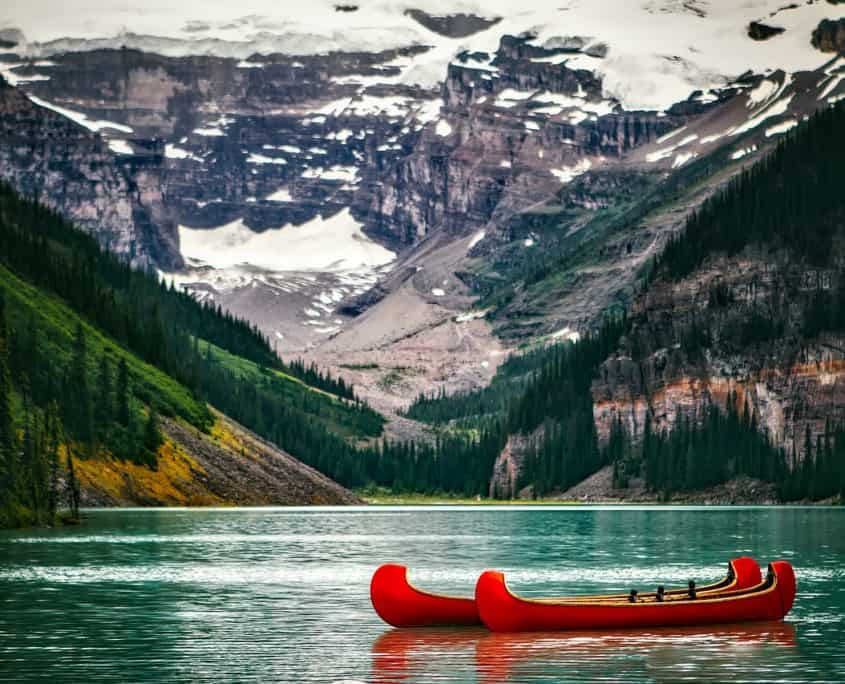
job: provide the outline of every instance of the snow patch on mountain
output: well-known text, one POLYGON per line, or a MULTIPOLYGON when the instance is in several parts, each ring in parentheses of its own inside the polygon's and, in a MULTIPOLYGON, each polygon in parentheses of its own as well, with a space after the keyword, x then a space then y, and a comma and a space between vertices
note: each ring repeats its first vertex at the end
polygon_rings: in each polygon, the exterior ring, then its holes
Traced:
POLYGON ((790 103, 793 98, 793 93, 763 107, 743 124, 732 131, 731 135, 735 136, 746 132, 755 128, 770 118, 784 114, 788 109, 790 103))
POLYGON ((555 340, 563 340, 575 343, 580 339, 580 334, 576 331, 572 330, 569 326, 565 326, 565 327, 551 334, 551 338, 555 340))
POLYGON ((343 181, 354 184, 358 182, 358 171, 357 167, 336 165, 326 169, 321 167, 313 168, 309 168, 302 172, 301 177, 306 178, 318 178, 324 180, 343 181))
POLYGON ((588 171, 592 166, 592 161, 589 159, 583 159, 570 166, 566 166, 555 169, 550 169, 550 173, 557 177, 562 185, 570 182, 576 177, 588 171))
POLYGON ((798 121, 792 117, 782 122, 773 126, 767 128, 764 136, 769 137, 787 132, 798 125, 798 121))
POLYGON ((506 88, 499 93, 494 103, 495 106, 501 108, 510 108, 514 107, 520 102, 531 98, 535 91, 522 91, 512 88, 506 88))
POLYGON ((299 226, 291 224, 257 233, 244 224, 242 219, 212 229, 202 229, 179 226, 179 235, 182 255, 187 258, 200 261, 220 270, 245 264, 272 272, 289 271, 312 271, 329 272, 383 266, 393 261, 397 255, 368 238, 361 230, 362 224, 353 218, 348 208, 326 218, 319 216, 299 226))
MULTIPOLYGON (((646 156, 646 162, 653 163, 672 156, 678 148, 685 146, 699 138, 697 134, 691 134, 686 136, 678 142, 673 144, 668 147, 661 149, 651 153, 646 156)), ((657 142, 665 141, 673 136, 674 132, 664 136, 657 142)), ((686 127, 682 127, 681 129, 676 129, 679 131, 686 127)))
POLYGON ((165 146, 165 157, 171 159, 178 159, 176 160, 189 159, 200 162, 203 160, 189 151, 172 144, 168 143, 165 146))
POLYGON ((202 127, 194 129, 192 133, 205 137, 221 137, 225 135, 224 131, 221 128, 214 126, 210 127, 202 127))
MULTIPOLYGON (((37 74, 21 75, 15 71, 18 67, 30 65, 23 63, 0 63, 0 75, 5 79, 7 83, 13 86, 18 86, 37 81, 46 81, 50 80, 50 76, 43 74, 37 74)), ((45 63, 41 61, 41 66, 45 63)))
POLYGON ((109 140, 108 145, 111 151, 120 155, 132 155, 134 152, 130 144, 124 140, 118 139, 112 139, 114 140, 109 140))
POLYGON ((436 123, 435 132, 439 137, 446 137, 450 135, 452 131, 452 126, 445 119, 442 119, 436 123))
POLYGON ((77 112, 51 103, 34 96, 29 96, 29 98, 34 104, 51 110, 94 132, 98 132, 104 129, 111 129, 126 133, 133 133, 133 129, 126 125, 104 120, 91 120, 83 113, 77 112))
POLYGON ((283 187, 278 190, 272 193, 265 198, 266 201, 277 202, 292 202, 293 198, 288 188, 287 187, 283 187))
POLYGON ((468 246, 468 250, 470 250, 474 247, 486 237, 486 231, 482 230, 476 233, 472 238, 468 246))
POLYGON ((757 145, 750 145, 752 146, 745 147, 738 149, 731 154, 731 160, 738 160, 756 151, 757 149, 757 145))
POLYGON ((256 153, 249 153, 246 163, 263 165, 264 164, 272 164, 283 165, 287 164, 287 160, 281 157, 271 157, 256 153))

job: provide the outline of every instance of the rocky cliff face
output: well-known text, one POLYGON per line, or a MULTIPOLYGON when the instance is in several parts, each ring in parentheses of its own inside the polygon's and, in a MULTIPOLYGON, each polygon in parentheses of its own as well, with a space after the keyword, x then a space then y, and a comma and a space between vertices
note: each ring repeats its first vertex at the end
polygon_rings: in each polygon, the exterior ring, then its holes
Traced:
MULTIPOLYGON (((379 191, 382 171, 412 148, 426 122, 436 118, 440 105, 436 90, 397 82, 401 72, 424 47, 412 47, 368 53, 337 53, 297 56, 274 54, 246 59, 186 55, 169 57, 126 49, 63 53, 47 61, 16 58, 4 71, 34 98, 100 130, 109 146, 99 145, 105 156, 132 173, 126 193, 135 192, 146 208, 149 222, 138 221, 153 264, 170 273, 187 266, 172 278, 202 299, 211 299, 260 325, 281 351, 306 348, 336 332, 345 319, 333 311, 344 297, 362 292, 375 283, 380 267, 393 256, 361 235, 360 197, 379 191), (209 257, 201 231, 221 228, 234 233, 214 255, 227 263, 209 257), (243 261, 227 259, 225 249, 237 249, 264 233, 269 240, 252 249, 246 246, 243 261), (194 231, 192 240, 180 244, 179 228, 194 231)), ((30 129, 25 135, 35 140, 49 132, 30 129)), ((387 232, 380 237, 388 245, 401 242, 387 232)), ((81 147, 76 153, 81 159, 92 153, 81 147)))
POLYGON ((330 215, 351 204, 357 185, 411 145, 416 131, 437 112, 436 92, 389 82, 419 49, 411 48, 373 53, 349 53, 295 57, 272 55, 241 60, 206 56, 165 57, 133 50, 101 50, 57 56, 46 66, 29 65, 27 91, 52 103, 96 119, 104 119, 119 124, 108 133, 112 139, 125 141, 133 149, 132 138, 164 141, 162 186, 163 202, 179 224, 194 227, 218 226, 240 218, 254 231, 301 223, 319 214, 330 215), (385 82, 368 88, 370 81, 385 82))
POLYGON ((837 20, 822 20, 812 34, 812 44, 817 48, 823 52, 837 52, 841 54, 845 53, 845 19, 837 20))
POLYGON ((503 219, 552 196, 565 182, 608 160, 618 160, 625 152, 683 124, 689 116, 704 109, 697 101, 669 113, 624 111, 617 101, 602 96, 602 80, 586 69, 569 69, 563 60, 567 56, 584 54, 578 46, 548 50, 531 45, 526 38, 503 37, 497 52, 464 54, 449 65, 443 87, 444 117, 425 129, 411 152, 396 163, 372 199, 367 218, 372 230, 411 245, 438 229, 456 235, 500 225, 503 219))
MULTIPOLYGON (((497 333, 504 338, 517 340, 552 335, 567 328, 578 330, 591 326, 603 310, 626 308, 636 291, 636 283, 646 266, 701 202, 749 164, 773 148, 780 138, 811 113, 838 101, 843 95, 845 65, 835 58, 818 70, 791 74, 776 72, 764 78, 741 79, 702 112, 685 114, 687 123, 649 142, 637 145, 613 159, 606 150, 602 160, 567 178, 552 198, 535 204, 507 218, 501 214, 486 227, 484 240, 475 246, 466 265, 467 281, 486 296, 485 304, 492 305, 497 333)), ((621 117, 617 114, 600 118, 599 123, 621 117)))
MULTIPOLYGON (((159 266, 169 271, 186 257, 191 270, 177 279, 200 297, 213 299, 258 323, 282 350, 301 349, 337 332, 356 305, 337 311, 334 306, 374 284, 376 273, 369 271, 349 278, 333 272, 328 257, 324 269, 308 267, 308 273, 258 269, 248 263, 227 273, 192 260, 191 250, 179 246, 175 224, 195 229, 216 228, 236 223, 256 233, 285 230, 349 209, 367 233, 395 249, 406 249, 439 232, 451 239, 482 229, 488 238, 475 249, 481 256, 512 239, 508 219, 526 207, 549 199, 574 178, 676 128, 706 105, 693 101, 670 112, 627 112, 603 94, 601 80, 588 69, 569 69, 560 59, 599 53, 587 40, 548 49, 532 46, 526 38, 504 37, 493 54, 466 53, 449 65, 441 91, 406 85, 396 79, 424 48, 413 47, 380 52, 301 56, 271 55, 240 60, 197 56, 167 57, 125 49, 60 54, 48 62, 29 61, 10 71, 32 95, 86 120, 99 123, 117 162, 134 170, 133 181, 151 219, 151 229, 142 231, 159 266)), ((626 173, 607 184, 597 169, 572 201, 590 209, 601 206, 610 186, 625 183, 626 173)))
POLYGON ((323 475, 263 440, 247 429, 223 415, 215 412, 216 423, 208 435, 169 419, 163 419, 164 443, 159 452, 157 470, 105 456, 74 460, 80 483, 83 506, 170 506, 179 505, 200 506, 223 505, 333 505, 362 503, 357 496, 323 475))
POLYGON ((491 476, 488 495, 492 498, 504 499, 531 498, 531 486, 520 489, 519 484, 520 475, 525 467, 525 461, 533 447, 542 441, 543 430, 541 426, 530 435, 517 434, 509 436, 506 445, 495 461, 491 476))
POLYGON ((845 336, 829 333, 808 341, 801 331, 802 319, 816 291, 829 289, 836 281, 837 272, 800 266, 779 255, 750 250, 740 257, 712 259, 704 268, 677 282, 660 282, 636 299, 632 310, 633 332, 623 340, 618 353, 602 365, 599 377, 593 384, 594 414, 600 438, 607 439, 616 416, 620 416, 630 435, 641 435, 649 412, 656 430, 671 430, 681 417, 698 420, 711 403, 724 409, 733 396, 741 413, 747 407, 775 443, 801 454, 807 426, 812 435, 823 434, 826 420, 835 425, 845 417, 845 336), (772 339, 749 343, 748 324, 757 316, 784 321, 784 331, 772 339), (688 342, 693 331, 708 342, 701 348, 688 342))
POLYGON ((27 196, 36 198, 43 204, 54 209, 97 238, 104 246, 141 267, 163 264, 177 266, 182 263, 176 244, 175 226, 163 201, 160 157, 155 150, 118 160, 103 138, 57 113, 35 104, 0 77, 0 177, 27 196))

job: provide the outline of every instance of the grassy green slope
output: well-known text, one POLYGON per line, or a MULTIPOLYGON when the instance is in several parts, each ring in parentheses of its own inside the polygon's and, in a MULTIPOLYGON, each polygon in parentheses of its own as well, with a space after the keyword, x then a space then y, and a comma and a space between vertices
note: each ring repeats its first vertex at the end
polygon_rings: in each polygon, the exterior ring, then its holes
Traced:
POLYGON ((200 346, 204 354, 210 354, 213 360, 245 381, 257 386, 271 387, 274 395, 300 407, 328 431, 350 439, 362 439, 379 436, 384 419, 367 409, 362 412, 354 401, 342 398, 321 389, 309 386, 302 380, 279 369, 265 367, 202 340, 200 346))
POLYGON ((160 412, 165 415, 181 418, 198 427, 207 428, 214 422, 205 403, 172 378, 126 350, 85 320, 57 297, 43 291, 18 277, 4 266, 0 264, 0 288, 5 296, 9 326, 12 330, 23 330, 34 321, 39 331, 39 355, 50 362, 43 370, 55 372, 55 368, 69 365, 76 327, 81 325, 88 345, 88 375, 95 378, 97 365, 104 352, 115 364, 124 358, 128 364, 133 394, 144 404, 155 402, 160 412))

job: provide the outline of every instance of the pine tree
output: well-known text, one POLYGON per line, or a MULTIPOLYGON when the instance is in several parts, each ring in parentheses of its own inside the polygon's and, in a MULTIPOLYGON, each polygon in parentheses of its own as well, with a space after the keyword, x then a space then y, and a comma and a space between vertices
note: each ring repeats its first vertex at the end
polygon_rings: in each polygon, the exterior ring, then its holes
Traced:
POLYGON ((13 488, 16 477, 14 470, 15 465, 17 442, 13 424, 11 392, 11 380, 8 363, 8 331, 6 323, 6 316, 5 297, 0 294, 0 487, 3 491, 8 492, 10 501, 15 492, 13 488))
POLYGON ((79 519, 80 493, 80 488, 75 469, 74 462, 74 457, 71 449, 69 447, 67 451, 68 467, 67 494, 67 499, 71 517, 74 521, 79 519))
POLYGON ((128 427, 130 423, 130 386, 128 366, 125 358, 121 357, 119 366, 116 393, 117 411, 117 420, 123 427, 128 427))
POLYGON ((111 424, 114 418, 114 392, 110 362, 105 352, 101 359, 97 382, 97 388, 94 421, 97 439, 102 443, 106 442, 109 434, 111 424))
POLYGON ((87 366, 87 346, 84 331, 81 324, 77 324, 74 340, 73 353, 71 364, 68 390, 73 393, 74 399, 70 404, 71 414, 71 426, 76 437, 82 442, 90 445, 93 439, 93 418, 91 396, 88 379, 87 366))
POLYGON ((159 448, 163 442, 163 438, 160 430, 159 423, 158 413, 154 405, 149 408, 147 420, 144 428, 143 443, 144 448, 151 457, 151 465, 156 462, 157 453, 159 448))
POLYGON ((19 469, 23 477, 22 497, 29 505, 36 518, 40 517, 41 512, 46 509, 45 487, 47 476, 41 440, 41 432, 37 417, 33 412, 30 394, 24 394, 24 426, 22 443, 20 452, 22 459, 19 469))
POLYGON ((47 409, 46 424, 47 454, 49 471, 48 490, 48 514, 51 519, 55 517, 58 504, 59 449, 61 442, 61 427, 59 410, 56 401, 51 401, 47 409))

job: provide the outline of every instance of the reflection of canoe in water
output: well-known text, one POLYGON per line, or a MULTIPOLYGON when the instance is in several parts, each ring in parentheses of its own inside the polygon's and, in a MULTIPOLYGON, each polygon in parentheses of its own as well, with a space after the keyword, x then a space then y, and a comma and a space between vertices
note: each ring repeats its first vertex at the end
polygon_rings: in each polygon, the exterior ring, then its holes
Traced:
POLYGON ((793 648, 796 644, 794 625, 783 621, 767 621, 740 624, 658 627, 644 631, 618 630, 584 630, 561 632, 486 632, 477 640, 476 657, 479 665, 492 666, 503 661, 514 662, 568 652, 584 655, 610 652, 617 652, 621 649, 645 650, 674 642, 689 647, 691 643, 705 640, 711 643, 723 645, 746 645, 769 644, 793 648))
POLYGON ((622 653, 631 658, 639 656, 652 667, 658 662, 677 675, 677 670, 671 669, 682 662, 689 669, 684 673, 689 675, 710 665, 726 664, 739 675, 743 667, 736 663, 736 655, 741 653, 744 661, 753 661, 753 654, 770 654, 769 648, 795 648, 795 626, 782 620, 741 624, 661 627, 643 630, 585 630, 562 632, 489 632, 478 641, 476 649, 476 667, 479 679, 484 684, 503 684, 518 672, 545 668, 551 671, 565 671, 574 667, 586 667, 606 674, 622 653))
POLYGON ((796 590, 794 573, 790 564, 784 561, 770 563, 767 578, 754 587, 706 594, 699 592, 694 598, 684 594, 665 595, 660 601, 656 596, 620 597, 583 600, 576 597, 539 599, 519 597, 508 590, 503 573, 488 571, 482 574, 476 586, 476 601, 481 619, 488 628, 494 631, 544 631, 712 624, 770 620, 780 620, 791 609, 796 590))
MULTIPOLYGON (((388 564, 378 568, 371 579, 371 600, 376 611, 385 622, 398 627, 448 625, 472 625, 481 623, 474 598, 453 596, 432 593, 416 588, 407 580, 407 567, 400 565, 388 564)), ((729 562, 727 576, 716 583, 700 587, 697 591, 698 596, 753 587, 761 581, 759 566, 752 558, 740 557, 729 562)), ((612 595, 578 597, 579 602, 597 602, 617 599, 622 601, 628 595, 612 594, 612 595)), ((687 589, 667 590, 663 595, 668 598, 687 594, 687 589)), ((644 593, 639 596, 644 599, 655 597, 655 593, 644 593)))
MULTIPOLYGON (((515 668, 569 667, 591 661, 600 669, 605 662, 616 660, 621 652, 636 652, 649 659, 673 649, 688 658, 690 648, 694 648, 703 660, 721 652, 732 658, 732 649, 752 647, 795 647, 795 630, 792 624, 779 621, 701 627, 664 627, 635 633, 630 630, 561 632, 493 633, 481 628, 450 628, 438 627, 407 629, 392 629, 379 636, 372 644, 372 683, 378 684, 412 681, 424 681, 434 663, 465 663, 474 665, 481 683, 500 684, 507 681, 515 668)), ((742 650, 747 658, 751 651, 742 650)))
POLYGON ((379 636, 373 643, 371 648, 372 668, 370 680, 373 684, 394 683, 406 681, 425 681, 422 675, 429 674, 432 662, 447 663, 450 668, 460 661, 474 665, 477 645, 483 637, 492 635, 486 628, 478 627, 424 627, 405 629, 390 629, 379 636))

